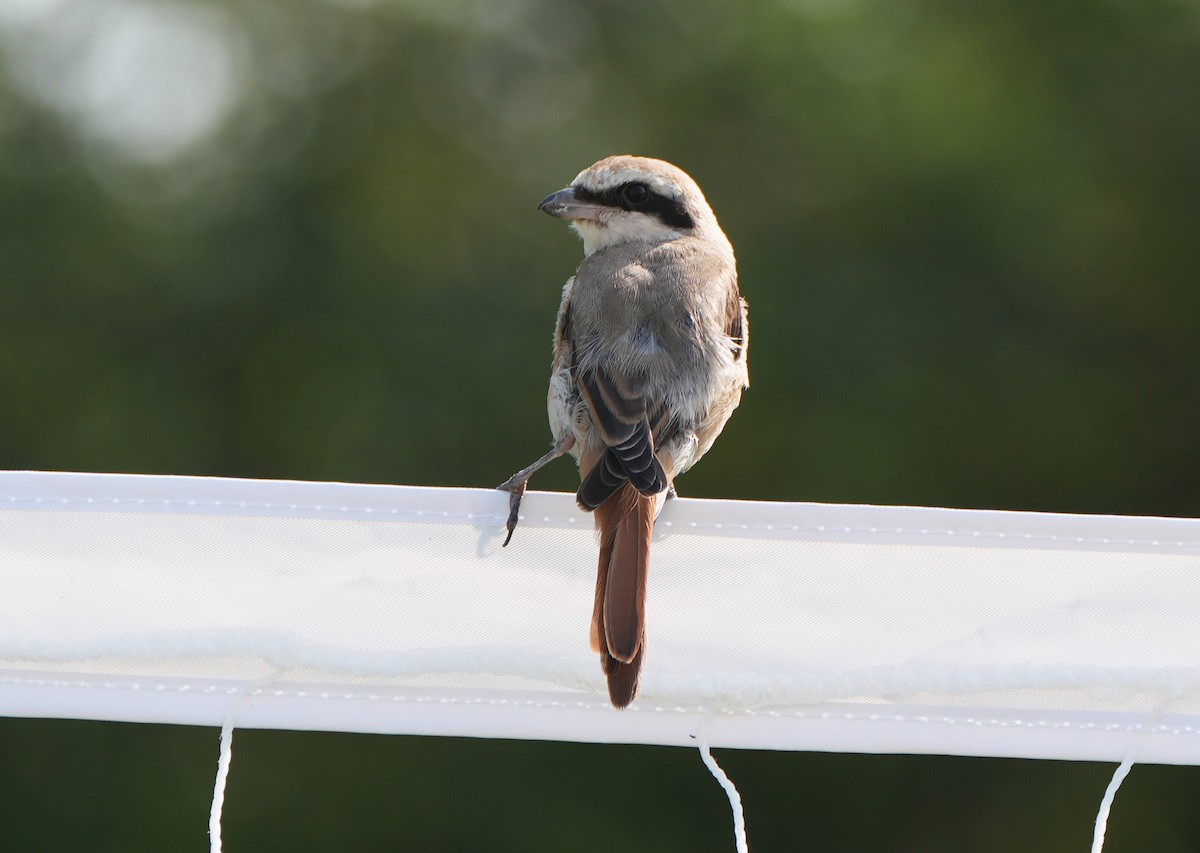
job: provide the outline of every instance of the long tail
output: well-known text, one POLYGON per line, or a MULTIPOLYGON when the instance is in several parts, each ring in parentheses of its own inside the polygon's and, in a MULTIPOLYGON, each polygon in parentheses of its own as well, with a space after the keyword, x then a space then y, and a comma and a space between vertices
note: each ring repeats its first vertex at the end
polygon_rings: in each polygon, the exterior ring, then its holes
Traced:
POLYGON ((656 496, 640 494, 627 480, 611 497, 595 510, 596 524, 600 534, 600 544, 595 603, 591 631, 591 646, 600 655, 602 668, 607 677, 610 700, 615 707, 623 708, 632 702, 636 694, 644 650, 644 610, 650 541, 654 522, 656 496))

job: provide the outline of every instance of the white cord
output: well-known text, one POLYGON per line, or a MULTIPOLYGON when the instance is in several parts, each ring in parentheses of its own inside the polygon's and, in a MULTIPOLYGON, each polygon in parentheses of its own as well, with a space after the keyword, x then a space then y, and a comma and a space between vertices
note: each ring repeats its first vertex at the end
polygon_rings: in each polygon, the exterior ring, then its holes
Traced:
POLYGON ((709 748, 706 727, 703 727, 698 739, 699 750, 702 761, 727 795, 733 815, 735 840, 737 853, 748 853, 748 847, 743 806, 740 796, 734 784, 713 758, 709 748))
POLYGON ((209 823, 210 849, 211 853, 221 853, 222 848, 221 829, 221 822, 226 785, 232 756, 232 743, 234 711, 248 694, 242 694, 227 716, 220 732, 220 745, 218 767, 210 810, 209 823))
POLYGON ((1131 743, 1122 761, 1115 771, 1104 793, 1096 818, 1091 853, 1102 853, 1104 844, 1108 820, 1117 791, 1131 770, 1137 755, 1152 729, 1173 702, 1178 699, 1182 691, 1177 688, 1174 692, 1155 707, 1141 726, 1137 735, 1131 743))
POLYGON ((259 690, 280 678, 284 671, 278 671, 249 686, 238 694, 226 716, 220 732, 219 760, 210 810, 209 823, 210 849, 211 853, 222 853, 221 823, 226 786, 232 759, 232 740, 235 717, 246 702, 259 690))

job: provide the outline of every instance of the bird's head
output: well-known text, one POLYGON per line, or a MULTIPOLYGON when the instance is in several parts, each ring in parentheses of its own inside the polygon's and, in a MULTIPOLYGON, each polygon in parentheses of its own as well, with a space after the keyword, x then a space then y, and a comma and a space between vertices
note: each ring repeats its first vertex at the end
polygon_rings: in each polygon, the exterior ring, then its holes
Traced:
POLYGON ((549 196, 540 203, 539 209, 559 218, 566 219, 583 240, 585 256, 612 246, 631 242, 658 243, 686 236, 705 237, 729 245, 699 187, 687 173, 672 164, 656 159, 618 154, 599 161, 583 171, 565 188, 549 196))

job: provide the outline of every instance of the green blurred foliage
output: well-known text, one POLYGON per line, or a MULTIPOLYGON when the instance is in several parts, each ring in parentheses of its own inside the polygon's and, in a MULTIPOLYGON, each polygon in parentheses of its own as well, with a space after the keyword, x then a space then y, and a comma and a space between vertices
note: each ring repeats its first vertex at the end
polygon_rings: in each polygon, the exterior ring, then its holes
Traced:
MULTIPOLYGON (((534 206, 598 157, 623 151, 669 158, 696 176, 736 247, 752 321, 751 388, 715 450, 679 483, 685 495, 1175 515, 1200 515, 1200 156, 1200 8, 1190 0, 958 3, 941 0, 784 0, 762 3, 609 0, 131 3, 23 0, 0 15, 0 468, 203 474, 469 486, 494 485, 547 447, 544 394, 558 290, 581 256, 578 241, 534 206), (110 38, 133 15, 202 35, 188 99, 175 92, 110 38), (133 111, 157 80, 178 114, 133 111), (214 102, 207 124, 184 108, 214 102)), ((231 777, 226 849, 731 849, 723 797, 688 751, 241 732, 231 777)), ((724 753, 745 798, 755 850, 1083 850, 1109 768, 1002 761, 724 753)), ((200 850, 217 737, 200 730, 8 720, 0 787, 11 806, 13 849, 200 850)), ((1193 771, 1138 767, 1117 799, 1107 850, 1191 850, 1200 846, 1193 771)), ((563 462, 534 485, 569 490, 574 472, 563 462)))

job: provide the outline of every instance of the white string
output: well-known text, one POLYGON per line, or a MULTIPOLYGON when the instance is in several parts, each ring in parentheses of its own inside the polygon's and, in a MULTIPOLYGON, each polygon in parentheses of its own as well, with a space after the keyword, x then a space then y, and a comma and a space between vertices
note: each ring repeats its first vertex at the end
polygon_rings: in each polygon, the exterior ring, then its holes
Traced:
POLYGON ((210 853, 222 853, 221 825, 226 786, 232 759, 232 740, 235 717, 247 701, 262 688, 277 680, 284 672, 278 671, 254 683, 238 694, 226 716, 220 732, 218 765, 209 817, 210 853))
MULTIPOLYGON (((233 711, 231 710, 222 727, 220 734, 220 746, 218 766, 209 818, 210 853, 221 853, 222 848, 221 829, 221 821, 227 780, 232 757, 233 711)), ((235 705, 235 709, 245 697, 243 694, 235 705)))
POLYGON ((1141 726, 1138 734, 1131 743, 1122 761, 1115 771, 1104 793, 1096 818, 1091 853, 1102 853, 1104 844, 1108 820, 1117 791, 1131 770, 1137 755, 1153 728, 1172 703, 1178 699, 1182 689, 1177 689, 1156 706, 1141 726))
POLYGON ((741 798, 734 784, 712 756, 709 748, 707 736, 707 726, 703 726, 698 737, 698 743, 701 759, 712 775, 725 792, 728 798, 733 815, 735 841, 737 853, 748 853, 748 844, 747 840, 744 813, 741 798))

